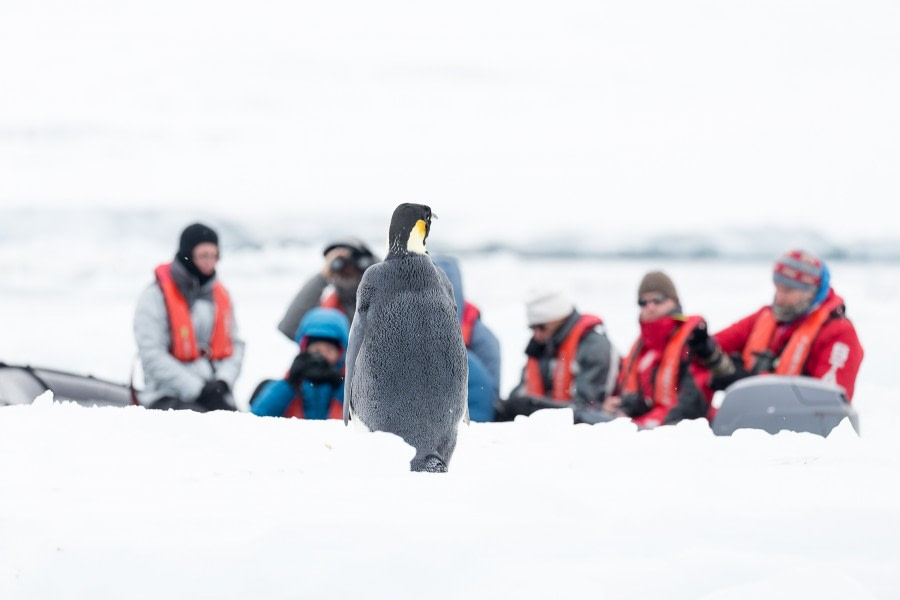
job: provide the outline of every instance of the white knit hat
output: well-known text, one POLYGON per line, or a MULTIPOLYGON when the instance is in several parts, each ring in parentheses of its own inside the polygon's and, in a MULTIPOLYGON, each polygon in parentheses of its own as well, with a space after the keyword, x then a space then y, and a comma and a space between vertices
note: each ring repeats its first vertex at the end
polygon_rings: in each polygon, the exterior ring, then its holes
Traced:
POLYGON ((562 319, 570 315, 574 309, 574 305, 561 291, 549 289, 530 290, 525 299, 527 324, 530 326, 547 323, 562 319))

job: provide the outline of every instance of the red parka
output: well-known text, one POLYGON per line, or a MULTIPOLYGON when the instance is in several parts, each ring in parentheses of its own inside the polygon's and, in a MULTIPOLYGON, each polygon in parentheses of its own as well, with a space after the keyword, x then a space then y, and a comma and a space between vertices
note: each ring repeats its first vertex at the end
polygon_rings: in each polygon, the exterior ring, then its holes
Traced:
POLYGON ((635 423, 643 427, 653 427, 663 424, 674 423, 685 418, 707 417, 713 393, 709 387, 710 374, 707 369, 691 359, 687 345, 687 339, 691 331, 703 320, 699 317, 684 317, 679 315, 665 317, 651 322, 641 323, 641 334, 624 361, 619 375, 618 394, 623 398, 623 410, 630 415, 635 423))
POLYGON ((820 306, 813 310, 809 314, 790 323, 776 323, 770 306, 765 306, 753 314, 735 323, 714 336, 724 352, 731 355, 740 354, 746 368, 752 371, 755 361, 754 352, 770 351, 776 358, 773 369, 765 372, 788 375, 805 375, 836 383, 845 389, 848 399, 852 400, 856 378, 864 353, 853 324, 846 318, 844 301, 831 289, 820 306))

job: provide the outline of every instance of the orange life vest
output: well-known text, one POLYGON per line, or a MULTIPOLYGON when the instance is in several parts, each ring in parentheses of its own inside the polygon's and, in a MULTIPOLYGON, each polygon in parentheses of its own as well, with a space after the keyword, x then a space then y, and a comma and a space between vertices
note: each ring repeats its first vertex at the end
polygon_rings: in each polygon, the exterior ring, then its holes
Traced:
MULTIPOLYGON (((553 374, 552 388, 550 396, 555 402, 564 403, 571 401, 571 388, 573 377, 571 366, 575 359, 578 344, 583 336, 593 328, 603 323, 600 318, 592 315, 582 315, 560 346, 556 358, 557 360, 553 374)), ((548 394, 541 375, 539 359, 529 356, 526 366, 525 378, 526 390, 529 395, 544 397, 548 394)))
POLYGON ((479 309, 474 305, 466 301, 463 308, 461 324, 463 339, 466 347, 469 348, 471 344, 471 339, 474 326, 480 315, 479 309))
MULTIPOLYGON (((671 407, 677 404, 679 373, 688 337, 693 330, 703 319, 699 316, 686 317, 685 321, 670 337, 665 347, 655 378, 651 397, 655 406, 662 406, 671 407)), ((638 356, 641 348, 640 337, 633 345, 629 353, 620 381, 624 382, 622 394, 634 394, 640 392, 638 365, 638 356)))
POLYGON ((336 292, 332 292, 327 296, 320 301, 320 307, 327 308, 335 309, 340 311, 346 315, 346 310, 336 292))
MULTIPOLYGON (((157 266, 155 273, 159 285, 162 291, 169 319, 171 340, 170 353, 181 362, 191 362, 200 358, 201 354, 198 348, 191 318, 190 309, 185 298, 175 283, 171 273, 171 263, 157 266)), ((229 295, 222 284, 216 281, 212 291, 215 315, 215 319, 208 352, 204 354, 216 361, 232 356, 234 348, 231 332, 231 307, 229 295)))
MULTIPOLYGON (((793 333, 782 351, 774 373, 781 375, 797 375, 801 374, 809 355, 813 342, 833 311, 839 308, 843 302, 840 297, 834 296, 806 317, 793 333)), ((768 349, 777 327, 776 321, 771 307, 766 307, 759 314, 742 353, 745 369, 753 370, 756 353, 762 353, 768 349)))
MULTIPOLYGON (((284 413, 284 417, 301 419, 305 418, 302 398, 298 393, 291 401, 284 413)), ((327 418, 330 419, 343 419, 343 408, 341 403, 332 398, 327 418)))

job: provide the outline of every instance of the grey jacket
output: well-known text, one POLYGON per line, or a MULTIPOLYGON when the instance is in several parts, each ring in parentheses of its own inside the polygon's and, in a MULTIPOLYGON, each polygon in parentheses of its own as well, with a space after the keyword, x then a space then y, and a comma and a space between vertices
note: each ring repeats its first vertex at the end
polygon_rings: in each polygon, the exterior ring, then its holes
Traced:
MULTIPOLYGON (((572 397, 574 404, 581 407, 599 404, 613 391, 618 373, 619 357, 602 327, 598 326, 584 335, 577 346, 575 360, 571 366, 574 375, 572 397)), ((542 377, 548 390, 552 387, 552 375, 556 367, 559 348, 581 316, 576 310, 570 316, 543 348, 541 354, 538 358, 542 377)), ((525 370, 523 369, 522 379, 517 387, 510 393, 510 397, 528 397, 525 381, 525 370)))
MULTIPOLYGON (((279 331, 293 341, 303 317, 312 308, 319 306, 326 288, 331 285, 327 278, 320 273, 308 280, 295 296, 278 326, 279 331)), ((343 291, 333 288, 338 294, 345 313, 352 320, 356 310, 356 287, 343 291)))
MULTIPOLYGON (((143 371, 144 386, 137 398, 142 405, 149 406, 162 397, 169 396, 189 403, 197 399, 206 381, 223 380, 232 387, 240 372, 244 351, 244 343, 239 338, 233 311, 231 316, 234 353, 227 359, 215 361, 202 357, 190 363, 181 362, 170 353, 171 337, 168 315, 162 291, 155 280, 139 297, 134 317, 134 332, 143 371)), ((172 277, 190 306, 191 319, 199 348, 208 347, 214 325, 215 315, 212 293, 215 278, 203 285, 176 260, 172 265, 172 277)))

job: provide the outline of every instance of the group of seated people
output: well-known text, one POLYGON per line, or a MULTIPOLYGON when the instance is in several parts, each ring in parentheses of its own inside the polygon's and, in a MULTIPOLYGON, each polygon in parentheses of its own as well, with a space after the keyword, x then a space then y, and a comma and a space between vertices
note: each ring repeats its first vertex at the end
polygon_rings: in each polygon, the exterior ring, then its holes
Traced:
MULTIPOLYGON (((556 289, 534 290, 525 300, 527 323, 531 331, 521 380, 505 400, 500 397, 500 348, 497 338, 481 319, 478 308, 465 299, 458 260, 447 256, 432 257, 452 283, 469 362, 468 400, 470 420, 481 422, 504 421, 545 408, 572 408, 577 423, 598 423, 625 416, 643 428, 676 423, 682 419, 713 418, 712 394, 743 378, 756 374, 804 375, 836 383, 851 401, 863 351, 842 300, 831 287, 828 267, 818 256, 803 250, 790 250, 778 258, 773 267, 774 302, 713 335, 702 316, 684 314, 674 282, 664 273, 655 270, 642 277, 637 293, 641 334, 626 354, 620 355, 609 340, 600 316, 579 312, 569 298, 556 289)), ((156 279, 141 295, 135 313, 134 330, 144 374, 144 387, 138 395, 140 403, 152 409, 236 410, 231 390, 240 370, 244 348, 237 331, 229 295, 216 276, 219 237, 210 227, 196 222, 183 230, 174 261, 156 267, 156 279)), ((251 397, 250 411, 257 415, 316 419, 339 418, 342 413, 344 360, 362 272, 380 260, 361 240, 346 237, 326 246, 323 268, 300 289, 277 328, 298 345, 298 353, 282 378, 261 382, 251 397)))

